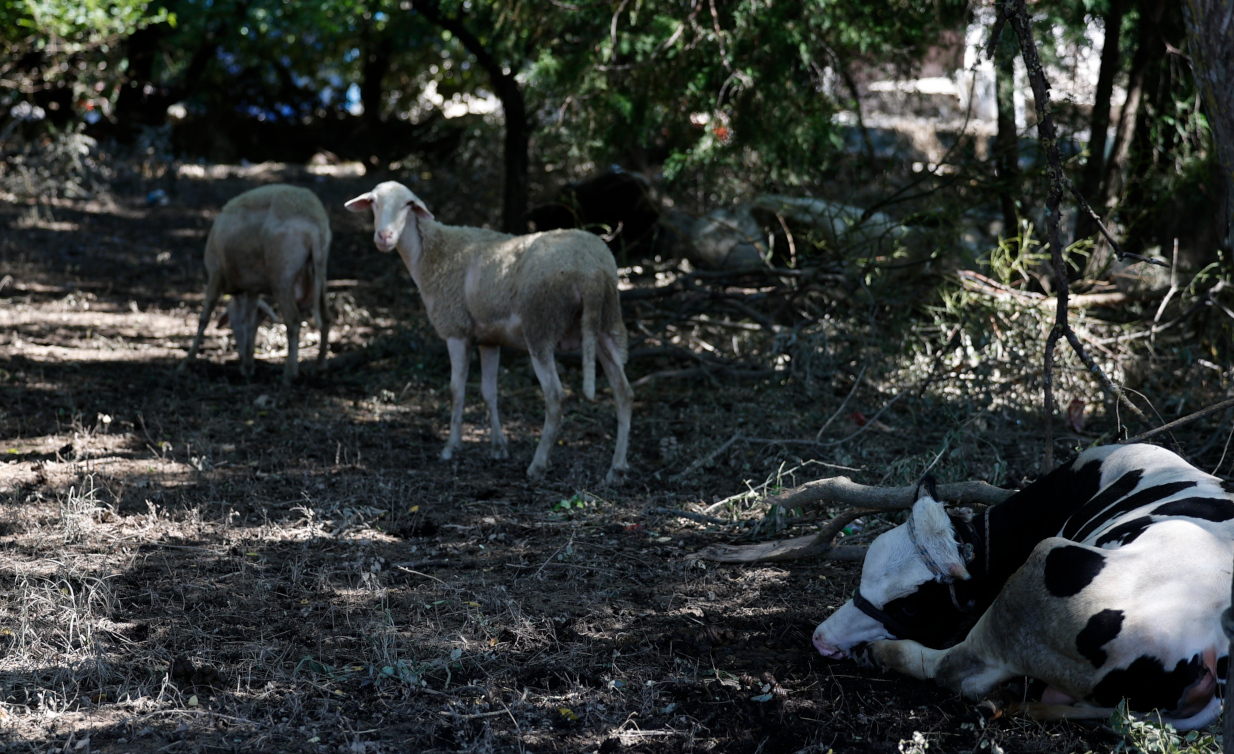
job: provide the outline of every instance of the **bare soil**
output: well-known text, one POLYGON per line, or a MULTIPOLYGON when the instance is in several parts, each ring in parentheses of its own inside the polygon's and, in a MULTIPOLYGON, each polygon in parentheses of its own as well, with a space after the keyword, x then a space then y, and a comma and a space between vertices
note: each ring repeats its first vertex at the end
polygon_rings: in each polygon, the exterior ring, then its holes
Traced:
MULTIPOLYGON (((572 391, 563 437, 546 480, 529 484, 524 475, 543 418, 540 391, 524 356, 506 353, 500 385, 512 459, 492 461, 474 368, 466 419, 466 450, 453 463, 438 460, 448 421, 448 362, 396 257, 372 250, 369 221, 340 207, 379 178, 323 179, 292 169, 178 180, 169 206, 148 206, 140 194, 96 201, 0 204, 0 737, 3 751, 190 752, 220 751, 893 752, 920 731, 934 752, 1103 750, 1118 739, 1103 724, 984 723, 971 703, 926 684, 820 658, 810 645, 810 632, 856 586, 858 565, 826 561, 725 568, 685 560, 686 555, 729 534, 651 510, 717 502, 807 458, 821 460, 783 483, 838 473, 879 484, 897 460, 940 447, 946 421, 926 431, 898 431, 896 411, 840 455, 801 445, 739 442, 691 475, 677 476, 737 432, 756 438, 812 438, 849 392, 846 385, 816 396, 788 383, 664 379, 636 389, 631 479, 616 489, 602 486, 615 434, 611 400, 589 404, 572 391), (185 373, 176 372, 197 321, 203 278, 200 256, 209 224, 227 198, 261 181, 301 182, 319 192, 334 222, 331 302, 338 314, 331 369, 281 389, 282 327, 263 328, 258 375, 242 380, 227 332, 210 327, 202 359, 185 373)), ((1012 430, 994 433, 1011 481, 1031 472, 1032 454, 1012 430)), ((628 371, 635 381, 664 365, 635 360, 628 371)), ((567 359, 562 380, 577 392, 580 370, 567 359)), ((481 222, 462 205, 444 213, 446 219, 481 222)), ((309 327, 301 359, 311 360, 318 346, 309 327)))

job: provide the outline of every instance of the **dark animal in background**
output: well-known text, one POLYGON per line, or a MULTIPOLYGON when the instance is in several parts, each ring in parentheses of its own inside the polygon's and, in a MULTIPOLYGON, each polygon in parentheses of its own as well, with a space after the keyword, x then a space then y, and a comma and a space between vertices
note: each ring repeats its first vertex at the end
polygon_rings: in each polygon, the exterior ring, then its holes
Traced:
POLYGON ((1014 677, 1029 676, 1049 684, 1038 703, 1027 705, 1026 713, 1041 718, 1107 717, 1124 697, 1135 712, 1158 710, 1179 730, 1205 727, 1219 715, 1218 680, 1224 678, 1229 644, 1221 629, 1221 613, 1230 606, 1231 563, 1234 559, 1234 499, 1224 483, 1164 449, 1146 444, 1092 448, 999 504, 971 518, 946 509, 924 485, 906 523, 881 535, 869 549, 856 595, 817 627, 812 641, 824 657, 863 656, 888 669, 937 683, 973 698, 1014 677))
POLYGON ((615 257, 624 263, 652 255, 657 251, 660 211, 650 193, 650 184, 642 174, 626 172, 615 166, 609 171, 589 179, 569 184, 560 191, 552 202, 533 208, 527 215, 529 231, 580 228, 605 237, 615 257))
POLYGON ((226 311, 236 338, 243 376, 253 375, 255 338, 262 311, 260 295, 271 295, 277 304, 287 330, 288 352, 282 381, 287 385, 298 376, 298 344, 301 319, 311 314, 321 335, 317 363, 319 370, 325 367, 331 321, 326 299, 327 265, 331 233, 324 207, 312 191, 279 183, 252 189, 229 200, 214 223, 208 236, 204 256, 208 279, 197 332, 185 360, 178 367, 182 372, 196 356, 213 309, 223 294, 232 295, 226 311))

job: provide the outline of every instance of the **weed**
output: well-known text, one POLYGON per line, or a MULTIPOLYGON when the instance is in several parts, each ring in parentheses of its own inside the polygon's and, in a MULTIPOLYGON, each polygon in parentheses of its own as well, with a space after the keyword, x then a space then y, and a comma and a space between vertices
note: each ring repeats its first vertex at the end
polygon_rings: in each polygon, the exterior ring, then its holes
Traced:
POLYGON ((1110 718, 1110 726, 1125 739, 1115 747, 1114 752, 1138 752, 1142 754, 1220 754, 1222 748, 1214 735, 1200 731, 1191 731, 1181 735, 1173 726, 1158 719, 1154 721, 1150 716, 1140 719, 1130 714, 1124 699, 1110 718))

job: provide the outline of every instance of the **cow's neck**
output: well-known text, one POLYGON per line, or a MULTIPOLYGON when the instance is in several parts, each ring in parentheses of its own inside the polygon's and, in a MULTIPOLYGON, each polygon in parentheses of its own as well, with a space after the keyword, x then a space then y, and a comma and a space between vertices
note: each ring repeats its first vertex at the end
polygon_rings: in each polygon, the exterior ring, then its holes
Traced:
POLYGON ((1056 536, 1064 524, 1077 508, 1097 493, 1100 481, 1100 463, 1091 463, 1077 470, 1072 463, 1068 463, 1000 503, 975 516, 972 523, 988 553, 987 591, 996 595, 1006 580, 1022 566, 1038 543, 1049 537, 1056 536))

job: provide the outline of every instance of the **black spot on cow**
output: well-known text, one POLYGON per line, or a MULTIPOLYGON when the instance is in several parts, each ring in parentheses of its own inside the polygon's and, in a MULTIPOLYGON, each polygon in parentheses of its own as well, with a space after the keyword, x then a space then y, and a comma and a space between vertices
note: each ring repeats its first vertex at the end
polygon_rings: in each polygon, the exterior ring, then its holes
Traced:
POLYGON ((1095 544, 1099 548, 1116 541, 1121 547, 1129 544, 1137 538, 1154 522, 1150 516, 1142 516, 1123 523, 1109 530, 1096 540, 1095 544))
POLYGON ((1163 504, 1152 511, 1152 515, 1187 517, 1217 522, 1227 521, 1234 518, 1234 502, 1228 499, 1218 498, 1191 497, 1163 504))
POLYGON ((1109 655, 1101 648, 1119 634, 1124 618, 1124 613, 1120 610, 1107 609, 1099 612, 1091 617, 1084 628, 1077 634, 1076 645, 1079 652, 1093 663, 1094 668, 1100 668, 1105 662, 1109 655))
POLYGON ((1047 555, 1044 570, 1044 583, 1050 594, 1059 597, 1069 597, 1077 594, 1092 582, 1105 566, 1107 560, 1101 553, 1076 545, 1066 545, 1054 549, 1047 555))
POLYGON ((1065 538, 1077 539, 1076 532, 1084 525, 1113 503, 1131 493, 1140 482, 1143 477, 1143 470, 1137 469, 1126 473, 1103 490, 1093 496, 1073 513, 1064 526, 1060 534, 1065 538))
POLYGON ((1107 522, 1116 518, 1174 495, 1183 490, 1197 486, 1197 481, 1179 481, 1152 486, 1130 495, 1104 510, 1101 514, 1080 528, 1073 538, 1081 542, 1107 522))
POLYGON ((1218 683, 1217 690, 1217 694, 1220 698, 1224 698, 1225 694, 1225 689, 1228 676, 1229 659, 1228 655, 1219 658, 1216 665, 1216 670, 1218 683))
POLYGON ((980 611, 962 612, 956 609, 951 598, 949 585, 932 581, 923 584, 914 592, 901 598, 888 602, 883 611, 895 625, 883 624, 897 639, 910 639, 932 648, 944 648, 952 646, 962 639, 980 616, 980 611))
POLYGON ((1234 480, 1222 480, 1221 485, 1222 489, 1227 492, 1234 493, 1234 480))
POLYGON ((1208 672, 1203 663, 1201 656, 1197 654, 1188 660, 1180 660, 1172 671, 1166 671, 1161 660, 1150 656, 1140 656, 1128 668, 1111 670, 1094 688, 1090 699, 1100 706, 1111 707, 1116 706, 1122 698, 1126 698, 1131 709, 1135 711, 1146 711, 1158 709, 1168 714, 1178 711, 1182 703, 1185 692, 1203 679, 1208 672))

